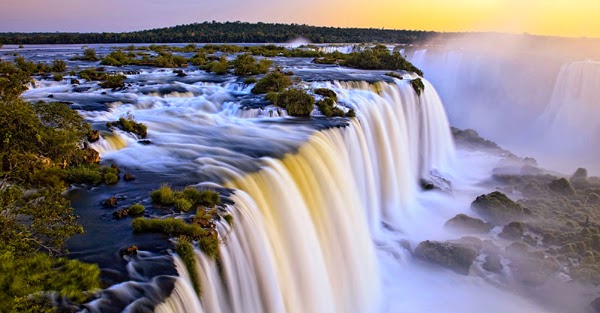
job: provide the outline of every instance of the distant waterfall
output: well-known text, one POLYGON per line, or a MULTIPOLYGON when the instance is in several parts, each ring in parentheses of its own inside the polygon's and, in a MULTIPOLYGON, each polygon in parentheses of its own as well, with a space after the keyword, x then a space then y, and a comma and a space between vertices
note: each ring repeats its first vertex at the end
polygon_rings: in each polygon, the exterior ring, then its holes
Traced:
MULTIPOLYGON (((290 154, 281 159, 265 158, 262 170, 251 174, 233 174, 226 186, 238 190, 232 198, 236 204, 228 208, 234 217, 234 225, 231 230, 225 222, 218 225, 221 234, 225 234, 225 242, 221 247, 219 265, 197 252, 203 289, 202 305, 207 312, 223 313, 230 312, 361 312, 376 311, 381 285, 374 243, 383 224, 400 230, 416 193, 418 177, 450 162, 453 155, 453 145, 443 108, 433 87, 426 82, 425 92, 418 98, 408 81, 398 80, 397 84, 379 83, 372 85, 365 83, 316 83, 336 90, 340 101, 357 110, 357 116, 348 128, 335 128, 315 133, 294 155, 290 154)), ((176 285, 175 295, 161 308, 162 312, 174 312, 167 308, 176 308, 178 300, 196 303, 197 299, 185 299, 182 294, 194 298, 190 283, 176 285), (190 289, 184 293, 179 288, 190 289)))
POLYGON ((540 120, 544 127, 551 130, 555 136, 565 141, 569 141, 576 144, 590 144, 597 143, 600 138, 600 125, 598 121, 600 114, 600 62, 588 61, 572 62, 563 66, 558 76, 550 102, 540 120))

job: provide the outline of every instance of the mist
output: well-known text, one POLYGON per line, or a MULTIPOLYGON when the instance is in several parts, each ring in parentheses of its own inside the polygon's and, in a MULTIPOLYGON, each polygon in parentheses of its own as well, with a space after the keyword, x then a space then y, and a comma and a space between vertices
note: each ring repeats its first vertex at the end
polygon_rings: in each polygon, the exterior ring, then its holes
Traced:
POLYGON ((500 34, 466 34, 453 36, 445 35, 407 51, 408 59, 424 71, 425 75, 436 87, 444 103, 452 126, 475 129, 483 136, 520 155, 534 157, 545 167, 571 174, 577 167, 585 167, 596 175, 600 174, 600 166, 597 156, 600 151, 600 130, 595 118, 600 111, 597 101, 600 97, 600 65, 599 40, 500 34))

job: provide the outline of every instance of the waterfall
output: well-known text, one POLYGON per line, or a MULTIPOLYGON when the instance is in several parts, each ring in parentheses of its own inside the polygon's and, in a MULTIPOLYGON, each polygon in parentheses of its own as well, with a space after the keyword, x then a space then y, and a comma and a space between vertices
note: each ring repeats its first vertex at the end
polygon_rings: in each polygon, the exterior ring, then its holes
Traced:
MULTIPOLYGON (((340 102, 356 109, 357 115, 346 128, 334 128, 314 133, 298 151, 281 159, 263 158, 262 170, 250 174, 232 173, 226 186, 236 190, 232 198, 236 205, 227 207, 234 217, 234 227, 219 222, 218 228, 223 240, 218 263, 197 252, 203 291, 201 302, 208 312, 368 312, 377 310, 381 286, 375 244, 384 228, 401 230, 415 198, 418 178, 437 169, 441 170, 452 159, 453 145, 444 111, 434 88, 426 81, 424 93, 418 98, 408 81, 398 80, 394 83, 315 83, 316 86, 326 86, 336 91, 340 102)), ((191 286, 179 285, 164 312, 175 312, 177 301, 198 301, 184 297, 196 297, 180 290, 191 286)))
POLYGON ((120 150, 137 141, 133 138, 132 138, 124 133, 114 132, 111 134, 106 134, 102 135, 98 141, 91 144, 90 145, 91 148, 99 152, 101 156, 103 156, 108 153, 120 150))
POLYGON ((600 126, 598 126, 598 116, 600 116, 600 106, 597 101, 600 97, 600 62, 588 61, 573 62, 562 67, 558 76, 550 102, 540 120, 544 127, 552 131, 555 138, 560 139, 564 142, 570 142, 576 145, 597 143, 600 138, 600 126))

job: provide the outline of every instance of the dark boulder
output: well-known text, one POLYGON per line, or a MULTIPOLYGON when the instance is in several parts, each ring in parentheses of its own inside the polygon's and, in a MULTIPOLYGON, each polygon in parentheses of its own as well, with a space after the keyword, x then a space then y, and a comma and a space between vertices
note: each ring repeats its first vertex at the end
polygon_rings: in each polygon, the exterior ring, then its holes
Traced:
POLYGON ((471 205, 471 208, 492 223, 496 225, 502 225, 522 218, 524 214, 524 210, 522 206, 508 198, 505 194, 496 191, 486 195, 482 195, 476 198, 471 205))
POLYGON ((109 208, 116 208, 118 204, 117 198, 113 196, 104 201, 103 206, 109 208))
POLYGON ((113 212, 113 217, 116 219, 121 219, 127 217, 129 214, 129 209, 125 208, 127 209, 123 209, 113 212))
POLYGON ((128 182, 130 181, 134 181, 136 178, 133 174, 129 173, 126 173, 124 176, 124 180, 128 182))
POLYGON ((447 221, 444 226, 449 229, 461 231, 466 233, 479 234, 487 234, 494 226, 481 220, 476 218, 470 217, 464 214, 458 214, 453 218, 447 221))
POLYGON ((417 258, 430 262, 451 270, 459 274, 468 275, 470 267, 479 254, 477 250, 473 248, 458 244, 436 242, 434 241, 424 241, 419 244, 415 250, 414 253, 417 258))
POLYGON ((137 246, 134 245, 127 248, 122 249, 120 252, 121 256, 130 256, 137 255, 138 251, 138 250, 137 246))

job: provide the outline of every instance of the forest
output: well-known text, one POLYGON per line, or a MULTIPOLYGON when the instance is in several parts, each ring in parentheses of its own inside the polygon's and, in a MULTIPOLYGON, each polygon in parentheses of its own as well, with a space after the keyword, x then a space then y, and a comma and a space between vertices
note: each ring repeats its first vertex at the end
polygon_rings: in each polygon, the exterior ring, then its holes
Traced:
POLYGON ((82 44, 105 43, 186 43, 191 42, 214 43, 275 43, 288 42, 298 38, 304 38, 313 43, 352 43, 361 42, 384 43, 403 43, 408 44, 428 40, 439 33, 428 31, 380 29, 372 28, 352 28, 322 27, 294 24, 254 23, 238 22, 214 22, 214 21, 141 31, 118 33, 0 33, 0 43, 5 44, 82 44))

